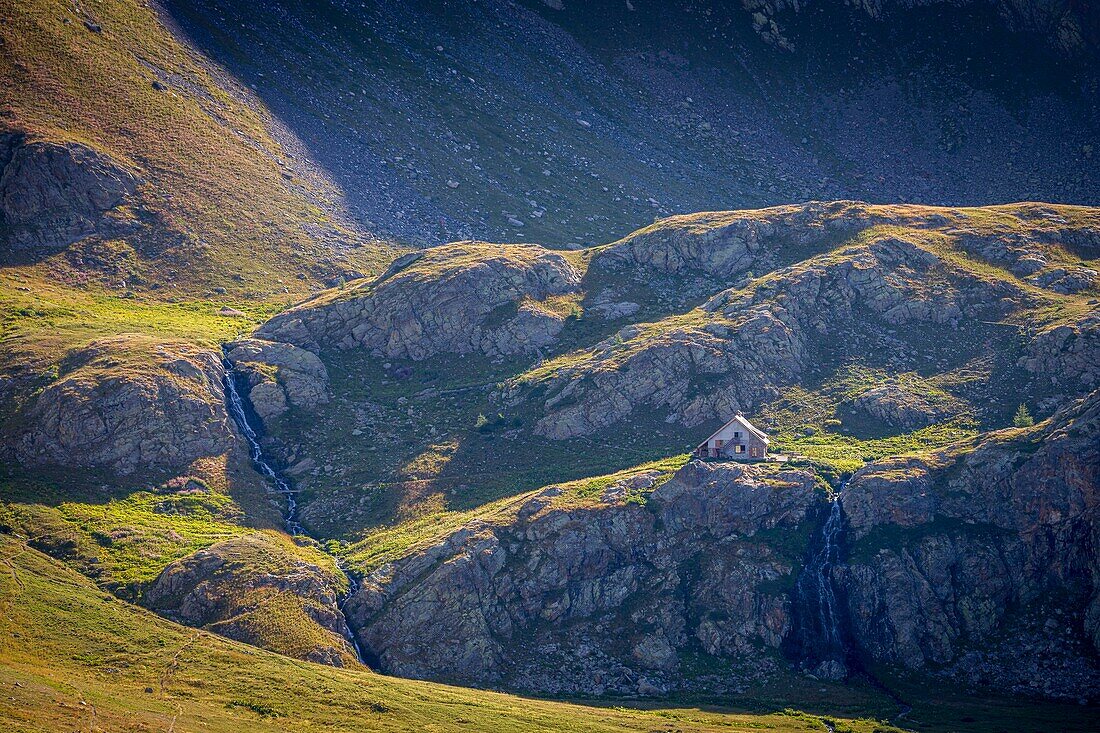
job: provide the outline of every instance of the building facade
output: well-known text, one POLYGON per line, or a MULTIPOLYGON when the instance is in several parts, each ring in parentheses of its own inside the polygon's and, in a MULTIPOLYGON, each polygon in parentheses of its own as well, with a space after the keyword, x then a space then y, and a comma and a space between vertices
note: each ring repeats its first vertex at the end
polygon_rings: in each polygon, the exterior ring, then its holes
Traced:
POLYGON ((698 458, 737 460, 764 460, 768 458, 767 450, 770 440, 766 434, 754 426, 741 412, 716 431, 695 449, 694 455, 698 458))

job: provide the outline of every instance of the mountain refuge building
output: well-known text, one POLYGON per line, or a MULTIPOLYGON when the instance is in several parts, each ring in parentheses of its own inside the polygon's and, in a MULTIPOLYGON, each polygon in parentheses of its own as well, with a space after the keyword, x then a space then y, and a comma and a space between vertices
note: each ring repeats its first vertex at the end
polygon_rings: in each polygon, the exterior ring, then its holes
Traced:
POLYGON ((768 458, 767 449, 770 439, 764 432, 754 426, 742 413, 738 412, 732 419, 716 431, 695 449, 694 456, 700 458, 743 460, 764 460, 768 458))

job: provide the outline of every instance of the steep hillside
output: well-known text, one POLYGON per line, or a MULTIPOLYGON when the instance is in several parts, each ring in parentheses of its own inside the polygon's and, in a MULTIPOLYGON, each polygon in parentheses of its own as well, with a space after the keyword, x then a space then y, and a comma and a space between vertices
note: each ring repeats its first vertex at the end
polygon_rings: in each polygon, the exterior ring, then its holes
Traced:
MULTIPOLYGON (((1021 9, 1009 24, 987 3, 910 4, 661 2, 655 0, 572 2, 274 2, 264 6, 223 0, 170 0, 164 6, 197 46, 255 90, 347 194, 349 206, 377 231, 405 240, 431 244, 465 238, 577 246, 602 242, 669 214, 842 198, 975 206, 1023 200, 1094 204, 1100 156, 1093 153, 1100 116, 1096 105, 1095 36, 1085 32, 1073 55, 1057 50, 1061 3, 996 3, 1021 9), (773 17, 791 43, 786 49, 769 36, 773 17), (1052 22, 1037 20, 1049 9, 1052 22)), ((1096 14, 1085 7, 1062 13, 1083 29, 1096 14)))
POLYGON ((2 113, 0 208, 4 264, 21 264, 66 284, 95 283, 116 290, 166 289, 192 297, 213 286, 265 296, 327 278, 352 265, 360 247, 373 248, 373 242, 347 217, 338 188, 304 154, 296 140, 244 85, 182 43, 151 6, 121 1, 85 6, 45 1, 4 3, 0 71, 6 87, 2 113), (249 266, 261 252, 269 271, 249 266), (275 277, 287 281, 276 289, 275 277))
POLYGON ((326 536, 442 509, 460 510, 555 481, 594 475, 684 452, 738 408, 757 415, 783 448, 819 459, 832 471, 851 472, 867 460, 948 442, 1007 424, 1022 401, 1041 415, 1097 386, 1097 217, 1094 209, 1030 205, 958 210, 839 202, 669 218, 609 245, 563 254, 537 247, 458 243, 400 260, 384 276, 324 294, 271 318, 256 335, 317 352, 327 366, 329 403, 267 420, 269 448, 282 458, 303 493, 303 519, 326 536))

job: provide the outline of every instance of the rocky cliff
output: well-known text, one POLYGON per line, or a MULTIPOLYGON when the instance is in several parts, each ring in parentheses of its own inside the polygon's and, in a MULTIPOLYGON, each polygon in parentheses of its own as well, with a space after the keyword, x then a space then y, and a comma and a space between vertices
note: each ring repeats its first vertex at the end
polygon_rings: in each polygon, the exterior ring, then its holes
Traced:
MULTIPOLYGON (((556 692, 653 694, 677 688, 729 690, 784 668, 821 661, 803 657, 809 645, 792 644, 799 616, 822 612, 795 589, 812 567, 830 504, 813 473, 776 467, 691 462, 663 484, 645 473, 605 488, 592 502, 553 487, 533 494, 507 518, 476 522, 371 571, 347 608, 353 626, 382 671, 401 675, 556 692), (702 674, 691 661, 706 658, 702 674)), ((955 679, 965 684, 1051 697, 1094 700, 1100 693, 1097 637, 1100 561, 1096 555, 1100 476, 1100 393, 1032 429, 1010 430, 929 455, 883 461, 858 472, 840 494, 845 529, 836 536, 838 559, 820 578, 836 593, 836 633, 846 652, 826 673, 847 674, 891 665, 955 679)))
POLYGON ((1100 558, 1097 554, 1100 512, 1100 392, 1033 429, 1001 431, 968 445, 917 458, 899 458, 874 464, 856 473, 844 493, 852 555, 835 573, 836 584, 844 590, 853 637, 860 656, 917 669, 932 669, 971 684, 983 684, 1022 693, 1094 699, 1100 690, 1100 558))
POLYGON ((790 627, 790 606, 781 589, 793 584, 801 554, 824 499, 815 477, 805 472, 694 463, 650 493, 645 505, 622 501, 625 494, 652 486, 655 478, 644 474, 605 489, 596 505, 577 507, 554 486, 532 495, 506 524, 471 524, 433 545, 369 573, 347 607, 353 628, 382 671, 398 675, 498 685, 556 693, 653 694, 693 683, 727 689, 757 678, 775 666, 772 658, 790 627), (687 683, 687 650, 731 663, 736 670, 687 683))

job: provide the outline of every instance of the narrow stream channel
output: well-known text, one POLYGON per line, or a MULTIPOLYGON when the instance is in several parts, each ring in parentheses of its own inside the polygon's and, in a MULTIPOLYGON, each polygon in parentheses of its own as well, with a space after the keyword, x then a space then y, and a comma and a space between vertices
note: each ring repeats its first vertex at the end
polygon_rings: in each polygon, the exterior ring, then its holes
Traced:
MULTIPOLYGON (((283 518, 287 532, 294 536, 306 536, 298 519, 298 492, 274 467, 265 457, 257 429, 250 423, 248 411, 235 383, 234 368, 228 359, 222 358, 225 371, 224 388, 229 414, 248 443, 251 462, 256 471, 262 475, 272 488, 273 492, 285 496, 286 508, 283 518)), ((357 639, 348 622, 344 607, 358 589, 358 581, 347 569, 343 559, 330 554, 348 582, 348 593, 337 604, 344 619, 345 637, 353 647, 359 662, 366 665, 365 657, 357 639)))

